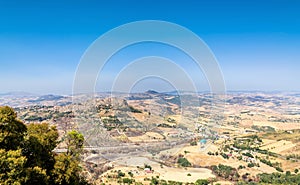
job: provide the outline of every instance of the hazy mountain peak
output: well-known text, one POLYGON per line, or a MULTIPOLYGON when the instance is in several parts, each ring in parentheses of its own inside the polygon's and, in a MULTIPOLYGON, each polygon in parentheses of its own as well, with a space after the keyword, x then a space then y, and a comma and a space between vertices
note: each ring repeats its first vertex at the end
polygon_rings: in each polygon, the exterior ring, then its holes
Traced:
POLYGON ((153 94, 158 94, 160 93, 154 90, 149 90, 144 93, 153 94))

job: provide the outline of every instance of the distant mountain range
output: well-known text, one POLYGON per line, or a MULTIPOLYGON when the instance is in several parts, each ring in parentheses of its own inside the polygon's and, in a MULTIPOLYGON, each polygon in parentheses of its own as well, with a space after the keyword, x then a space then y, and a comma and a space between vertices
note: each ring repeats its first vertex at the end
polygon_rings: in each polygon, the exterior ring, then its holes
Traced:
MULTIPOLYGON (((0 97, 13 97, 24 98, 29 97, 27 98, 32 98, 36 97, 37 99, 34 101, 48 101, 57 100, 73 95, 57 95, 49 94, 45 95, 20 91, 13 91, 15 92, 0 93, 0 97)), ((278 94, 282 93, 289 94, 295 96, 300 96, 300 92, 294 91, 261 91, 257 90, 257 91, 253 90, 249 91, 242 90, 238 91, 229 90, 225 92, 228 94, 237 94, 252 93, 273 94, 278 94)), ((160 95, 174 95, 191 94, 195 94, 195 92, 190 91, 186 91, 180 90, 176 91, 176 90, 173 91, 159 92, 151 89, 144 92, 138 92, 130 93, 131 94, 139 94, 160 95)), ((89 94, 117 94, 128 94, 128 93, 122 92, 97 92, 93 93, 86 93, 86 95, 89 94)), ((208 94, 212 92, 208 91, 202 91, 200 92, 196 92, 202 94, 208 94)), ((76 94, 79 95, 85 95, 83 94, 76 94)))
POLYGON ((16 91, 14 92, 0 93, 0 96, 7 96, 22 97, 29 97, 40 96, 37 94, 31 93, 20 91, 16 91))
POLYGON ((41 96, 34 100, 28 100, 28 102, 34 103, 44 101, 55 101, 60 100, 66 97, 58 95, 53 95, 49 94, 51 95, 45 95, 41 96))

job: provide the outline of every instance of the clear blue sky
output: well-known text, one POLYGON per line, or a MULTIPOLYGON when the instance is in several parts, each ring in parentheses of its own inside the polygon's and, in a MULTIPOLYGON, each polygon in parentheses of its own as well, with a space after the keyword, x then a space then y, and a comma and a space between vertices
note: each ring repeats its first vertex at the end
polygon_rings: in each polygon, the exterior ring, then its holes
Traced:
MULTIPOLYGON (((38 93, 71 93, 74 74, 81 56, 89 45, 97 38, 114 27, 133 21, 144 20, 163 20, 173 22, 186 27, 200 36, 208 45, 214 53, 220 64, 228 90, 281 90, 285 91, 294 90, 300 91, 300 1, 295 0, 245 1, 207 1, 193 0, 177 1, 167 0, 163 1, 153 0, 149 1, 145 0, 129 1, 122 0, 116 1, 111 0, 99 1, 81 1, 77 0, 63 1, 56 0, 48 1, 29 1, 0 0, 0 92, 23 91, 38 93)), ((134 51, 143 53, 142 47, 134 51)), ((167 90, 162 85, 158 90, 167 90)), ((116 70, 119 64, 115 64, 116 70)))

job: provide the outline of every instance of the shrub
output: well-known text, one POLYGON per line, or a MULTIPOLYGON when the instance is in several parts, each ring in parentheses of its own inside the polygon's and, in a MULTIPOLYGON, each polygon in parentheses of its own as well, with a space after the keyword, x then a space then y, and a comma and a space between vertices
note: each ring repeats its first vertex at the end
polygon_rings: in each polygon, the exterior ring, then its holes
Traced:
POLYGON ((131 172, 132 171, 128 172, 128 175, 131 177, 133 177, 133 173, 131 172))
POLYGON ((255 165, 252 163, 248 163, 247 167, 248 166, 250 168, 254 167, 255 165))
POLYGON ((225 159, 229 159, 228 155, 224 153, 221 153, 221 156, 225 159))
POLYGON ((184 167, 188 167, 192 165, 191 164, 186 158, 180 157, 177 162, 178 162, 180 166, 184 167))
POLYGON ((159 184, 159 180, 153 177, 152 176, 151 183, 149 184, 154 185, 158 185, 159 184))
POLYGON ((193 141, 191 142, 190 143, 191 146, 196 146, 197 144, 197 142, 195 141, 193 141))
POLYGON ((132 184, 133 182, 133 180, 128 178, 123 178, 122 182, 123 180, 123 183, 132 184))
POLYGON ((195 183, 195 185, 208 185, 209 183, 209 181, 205 179, 198 179, 195 183))
POLYGON ((119 170, 118 173, 118 178, 123 177, 125 176, 125 172, 124 174, 123 172, 119 170))
POLYGON ((295 173, 297 174, 299 171, 298 169, 295 169, 294 172, 295 173))
POLYGON ((242 169, 246 167, 242 165, 239 165, 238 169, 242 169))
POLYGON ((253 158, 254 158, 253 155, 248 152, 247 153, 243 153, 242 155, 247 156, 253 158))
POLYGON ((214 153, 210 151, 206 154, 210 155, 214 155, 214 153))
POLYGON ((276 170, 280 172, 283 172, 282 168, 278 167, 275 167, 276 170))

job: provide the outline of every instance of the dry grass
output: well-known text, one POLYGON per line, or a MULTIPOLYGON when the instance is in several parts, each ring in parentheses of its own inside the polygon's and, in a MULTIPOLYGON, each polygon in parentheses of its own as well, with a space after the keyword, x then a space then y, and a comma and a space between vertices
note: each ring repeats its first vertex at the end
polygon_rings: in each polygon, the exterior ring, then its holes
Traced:
POLYGON ((253 121, 253 125, 262 126, 269 126, 275 128, 277 130, 295 130, 300 128, 300 123, 286 123, 278 122, 262 121, 253 121))
POLYGON ((165 137, 160 134, 155 132, 146 132, 146 133, 140 136, 130 137, 127 138, 132 142, 155 142, 159 140, 163 140, 164 138, 165 137))
POLYGON ((266 150, 268 150, 272 152, 280 154, 285 151, 293 148, 297 145, 291 142, 292 141, 282 140, 278 141, 274 140, 267 140, 268 144, 263 144, 265 145, 261 147, 261 149, 266 150))

